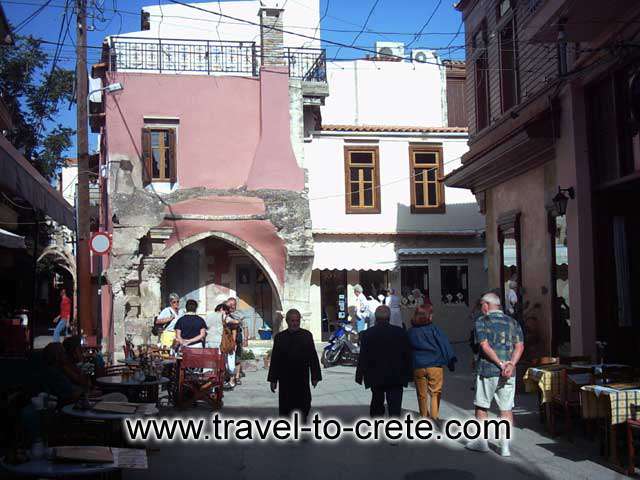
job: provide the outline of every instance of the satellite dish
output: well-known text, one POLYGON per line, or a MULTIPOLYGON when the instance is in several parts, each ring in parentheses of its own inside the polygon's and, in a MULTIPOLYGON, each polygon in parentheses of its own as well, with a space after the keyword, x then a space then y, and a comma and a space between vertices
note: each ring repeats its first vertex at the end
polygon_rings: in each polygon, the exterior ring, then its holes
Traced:
POLYGON ((420 63, 426 63, 428 59, 426 54, 423 52, 419 52, 414 56, 414 60, 420 63))

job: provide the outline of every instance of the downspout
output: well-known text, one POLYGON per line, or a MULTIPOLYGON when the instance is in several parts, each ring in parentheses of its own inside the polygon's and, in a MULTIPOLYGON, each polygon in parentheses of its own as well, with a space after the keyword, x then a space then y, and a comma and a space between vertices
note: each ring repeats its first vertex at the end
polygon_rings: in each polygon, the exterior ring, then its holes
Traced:
POLYGON ((438 67, 440 71, 441 81, 441 106, 442 126, 448 126, 448 113, 447 90, 447 86, 446 67, 438 56, 436 52, 434 52, 434 57, 438 63, 438 67))
POLYGON ((355 125, 359 125, 359 101, 358 78, 358 61, 357 59, 354 63, 354 70, 355 92, 355 125))

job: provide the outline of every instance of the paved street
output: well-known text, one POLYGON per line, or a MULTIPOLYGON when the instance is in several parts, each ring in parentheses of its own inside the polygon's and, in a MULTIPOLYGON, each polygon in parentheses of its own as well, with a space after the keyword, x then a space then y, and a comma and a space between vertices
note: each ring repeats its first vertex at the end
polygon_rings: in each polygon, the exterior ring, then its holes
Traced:
MULTIPOLYGON (((268 444, 166 443, 150 455, 150 471, 126 472, 124 478, 130 480, 146 478, 161 479, 193 478, 282 479, 342 479, 377 478, 406 480, 452 478, 465 480, 490 478, 609 479, 624 477, 588 458, 597 459, 597 443, 578 438, 575 444, 549 438, 541 433, 533 395, 521 395, 517 401, 516 420, 518 424, 517 437, 512 443, 512 458, 505 459, 492 452, 485 454, 467 451, 460 442, 414 442, 395 446, 384 443, 361 443, 346 441, 339 444, 321 444, 312 442, 268 444)), ((349 421, 367 414, 369 394, 353 381, 354 367, 336 367, 323 370, 324 379, 314 392, 313 405, 316 411, 349 421)), ((277 396, 270 393, 266 379, 266 370, 247 374, 242 386, 226 394, 223 414, 236 416, 261 417, 276 414, 277 396)), ((456 349, 462 358, 457 372, 446 375, 442 411, 442 418, 469 416, 473 397, 468 350, 466 344, 457 344, 456 349)), ((406 389, 403 405, 406 410, 417 411, 417 405, 414 388, 406 389)), ((198 408, 187 412, 186 416, 207 415, 207 410, 198 408)))

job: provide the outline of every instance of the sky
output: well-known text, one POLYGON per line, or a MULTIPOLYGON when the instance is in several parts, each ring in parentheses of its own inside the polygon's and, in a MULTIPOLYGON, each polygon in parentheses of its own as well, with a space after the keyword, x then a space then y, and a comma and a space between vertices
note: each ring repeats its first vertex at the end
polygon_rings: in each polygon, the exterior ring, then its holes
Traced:
MULTIPOLYGON (((399 41, 411 44, 411 48, 438 48, 442 58, 464 59, 464 31, 461 24, 461 14, 453 8, 453 0, 320 0, 321 34, 322 39, 372 49, 376 41, 399 41), (360 33, 366 22, 366 30, 360 33), (422 30, 422 36, 415 35, 422 30)), ((89 12, 95 12, 87 23, 96 28, 88 33, 88 45, 99 47, 104 37, 124 32, 138 31, 140 27, 140 11, 143 6, 171 3, 166 0, 87 0, 89 7, 96 4, 103 9, 102 15, 94 8, 89 8, 89 12)), ((64 10, 65 0, 50 0, 49 4, 34 18, 17 31, 17 35, 30 35, 52 42, 57 42, 64 10)), ((0 0, 10 23, 16 27, 44 4, 47 0, 0 0)), ((72 23, 62 49, 59 64, 62 68, 75 69, 75 24, 72 23)), ((353 58, 365 56, 366 52, 325 44, 328 58, 353 58)), ((75 129, 76 121, 75 106, 63 107, 58 121, 75 129)), ((98 61, 100 49, 88 48, 89 65, 98 61)), ((45 45, 44 49, 53 57, 55 45, 45 45)), ((96 135, 90 137, 90 146, 92 150, 96 143, 96 135)), ((75 146, 66 155, 76 157, 75 146)), ((285 0, 295 2, 299 0, 285 0)))

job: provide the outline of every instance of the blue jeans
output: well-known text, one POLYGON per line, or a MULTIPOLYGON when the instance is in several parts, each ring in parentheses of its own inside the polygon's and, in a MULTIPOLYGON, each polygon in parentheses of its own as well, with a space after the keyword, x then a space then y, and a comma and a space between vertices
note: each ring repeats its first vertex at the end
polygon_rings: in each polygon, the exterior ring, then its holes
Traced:
POLYGON ((60 342, 60 338, 63 332, 63 330, 66 336, 68 324, 68 320, 64 319, 59 319, 59 320, 55 328, 53 335, 53 342, 60 342))

